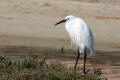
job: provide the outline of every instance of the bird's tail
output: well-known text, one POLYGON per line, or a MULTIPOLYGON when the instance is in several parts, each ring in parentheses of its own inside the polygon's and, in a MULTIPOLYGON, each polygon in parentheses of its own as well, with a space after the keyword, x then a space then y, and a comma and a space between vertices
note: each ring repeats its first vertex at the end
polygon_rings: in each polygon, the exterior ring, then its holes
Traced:
POLYGON ((96 50, 92 49, 90 51, 90 56, 95 56, 96 54, 95 55, 95 51, 96 50))

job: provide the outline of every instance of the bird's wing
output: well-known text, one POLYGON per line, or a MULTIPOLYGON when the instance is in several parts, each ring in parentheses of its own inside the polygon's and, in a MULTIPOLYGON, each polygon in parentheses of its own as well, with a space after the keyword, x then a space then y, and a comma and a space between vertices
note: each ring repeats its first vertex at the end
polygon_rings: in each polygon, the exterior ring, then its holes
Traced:
POLYGON ((90 28, 86 22, 80 19, 77 19, 76 24, 75 22, 74 29, 75 29, 74 32, 74 38, 75 42, 74 40, 75 44, 79 44, 77 45, 81 48, 81 52, 84 52, 85 47, 87 47, 90 51, 91 55, 94 55, 95 54, 94 49, 94 44, 92 32, 90 28))

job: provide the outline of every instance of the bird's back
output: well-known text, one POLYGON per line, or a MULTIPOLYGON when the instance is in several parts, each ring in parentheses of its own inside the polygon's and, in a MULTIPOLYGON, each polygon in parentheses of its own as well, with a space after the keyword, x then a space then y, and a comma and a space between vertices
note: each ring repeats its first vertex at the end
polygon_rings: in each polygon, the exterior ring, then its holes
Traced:
POLYGON ((79 18, 76 18, 75 16, 75 18, 67 22, 65 26, 66 26, 66 29, 69 34, 71 39, 75 46, 79 47, 80 53, 84 53, 84 49, 87 48, 89 49, 91 54, 89 55, 94 55, 95 54, 94 49, 93 43, 94 45, 93 36, 91 30, 87 24, 86 22, 79 18))

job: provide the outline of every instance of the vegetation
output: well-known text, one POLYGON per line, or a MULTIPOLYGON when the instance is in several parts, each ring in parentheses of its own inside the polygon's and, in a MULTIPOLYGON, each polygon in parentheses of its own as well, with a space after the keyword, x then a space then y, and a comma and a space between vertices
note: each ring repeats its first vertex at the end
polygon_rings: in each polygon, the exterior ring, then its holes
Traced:
POLYGON ((7 56, 0 56, 0 80, 107 80, 103 78, 101 78, 101 72, 97 69, 90 70, 87 74, 83 75, 82 75, 76 71, 71 70, 61 64, 47 64, 45 61, 45 57, 43 60, 39 61, 37 58, 29 56, 21 58, 15 58, 7 56))

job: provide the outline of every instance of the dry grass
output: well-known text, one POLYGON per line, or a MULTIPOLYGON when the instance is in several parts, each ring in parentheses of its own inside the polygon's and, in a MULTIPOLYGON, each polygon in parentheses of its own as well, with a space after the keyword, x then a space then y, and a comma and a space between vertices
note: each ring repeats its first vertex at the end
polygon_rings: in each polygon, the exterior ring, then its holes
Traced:
POLYGON ((64 66, 65 65, 59 64, 48 64, 45 62, 45 58, 44 58, 40 61, 39 62, 36 58, 36 56, 30 56, 19 58, 15 58, 7 56, 0 56, 0 80, 106 80, 106 79, 101 77, 101 73, 100 70, 96 69, 94 69, 90 70, 87 74, 83 75, 80 73, 79 73, 76 71, 71 70, 64 66))
POLYGON ((109 19, 116 20, 120 20, 120 17, 116 17, 106 16, 96 16, 96 19, 109 19))

